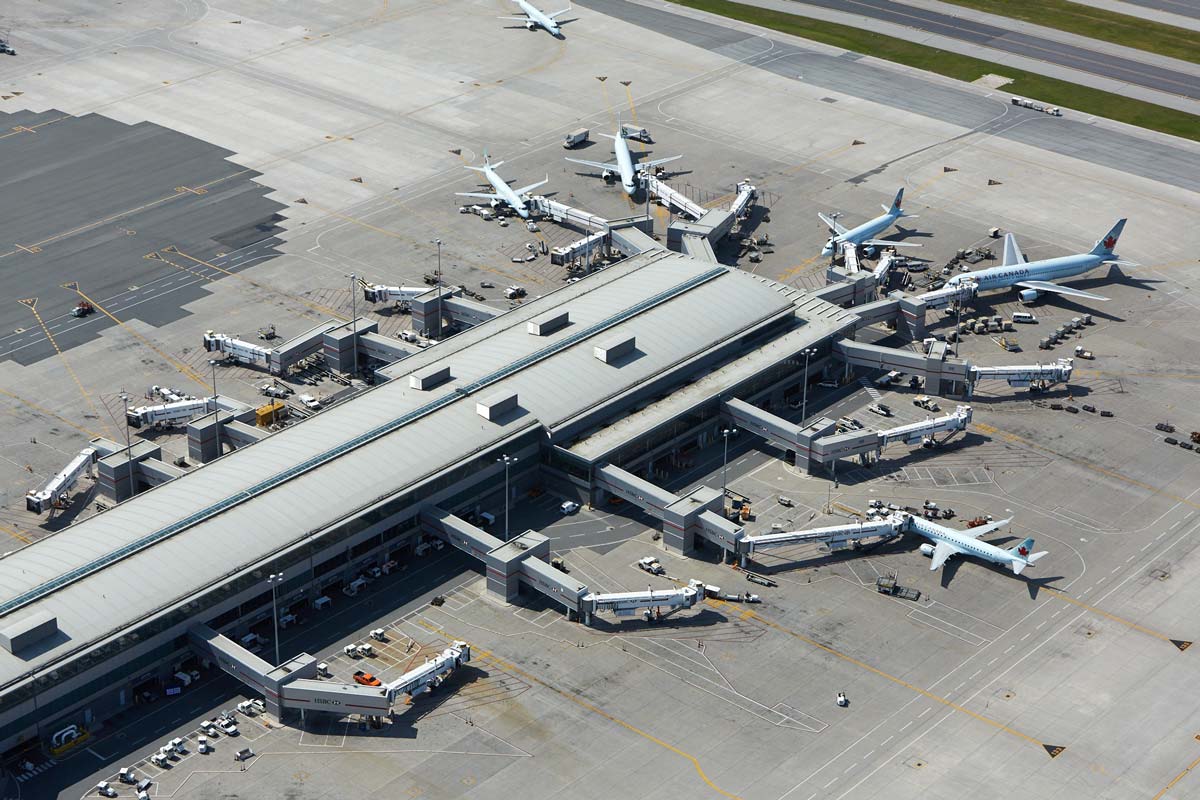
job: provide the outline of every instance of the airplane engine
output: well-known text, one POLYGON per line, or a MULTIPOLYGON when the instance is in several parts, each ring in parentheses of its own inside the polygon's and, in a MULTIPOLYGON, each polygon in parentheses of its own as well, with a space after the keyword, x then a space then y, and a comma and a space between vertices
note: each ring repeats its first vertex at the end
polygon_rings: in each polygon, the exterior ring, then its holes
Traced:
POLYGON ((935 550, 935 546, 931 544, 925 543, 920 545, 919 550, 921 554, 927 557, 932 558, 935 550))
POLYGON ((1029 303, 1034 301, 1038 298, 1039 294, 1038 290, 1027 289, 1019 291, 1019 297, 1022 302, 1029 303))
POLYGON ((611 182, 614 178, 614 174, 609 170, 603 170, 602 173, 602 179, 607 182, 611 182))
POLYGON ((489 205, 494 209, 498 208, 503 205, 503 201, 497 199, 493 199, 489 201, 489 205))
POLYGON ((529 30, 535 30, 537 27, 537 23, 531 20, 524 22, 525 27, 529 30))

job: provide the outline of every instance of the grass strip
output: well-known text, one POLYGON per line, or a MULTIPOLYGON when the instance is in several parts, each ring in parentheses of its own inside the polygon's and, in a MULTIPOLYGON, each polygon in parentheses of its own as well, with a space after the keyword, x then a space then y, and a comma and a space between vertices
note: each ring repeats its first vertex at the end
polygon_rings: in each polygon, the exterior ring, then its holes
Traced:
POLYGON ((968 82, 974 81, 986 74, 999 74, 1014 80, 1003 88, 1008 93, 1027 97, 1049 106, 1060 106, 1183 138, 1200 141, 1200 116, 1027 71, 919 44, 858 28, 726 0, 670 0, 679 5, 745 22, 843 49, 871 56, 968 82))
POLYGON ((1146 20, 1124 14, 1065 0, 1039 0, 1035 3, 1012 0, 941 0, 944 2, 1141 50, 1200 64, 1200 32, 1146 20))

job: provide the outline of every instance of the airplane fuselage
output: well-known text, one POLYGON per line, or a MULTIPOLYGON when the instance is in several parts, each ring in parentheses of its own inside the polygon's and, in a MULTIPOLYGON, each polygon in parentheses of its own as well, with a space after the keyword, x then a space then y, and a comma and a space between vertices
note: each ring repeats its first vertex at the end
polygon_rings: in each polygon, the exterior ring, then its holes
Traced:
POLYGON ((623 188, 627 195, 632 196, 636 193, 635 171, 627 141, 619 129, 614 142, 614 153, 623 188))
POLYGON ((1111 259, 1112 255, 1078 254, 1016 265, 993 267, 978 271, 957 275, 947 281, 947 285, 956 285, 968 281, 975 282, 980 290, 999 289, 1013 286, 1022 281, 1050 281, 1084 274, 1102 265, 1105 260, 1111 259))
POLYGON ((1011 553, 1001 548, 979 540, 966 534, 960 534, 948 529, 923 524, 924 520, 918 517, 912 517, 912 528, 926 538, 935 543, 942 541, 960 550, 962 554, 976 557, 989 562, 1008 566, 1016 559, 1011 553))
POLYGON ((550 17, 525 0, 516 0, 521 9, 526 15, 530 21, 543 28, 553 35, 557 36, 561 33, 558 24, 550 17))
POLYGON ((529 214, 525 201, 492 169, 490 165, 484 165, 483 174, 498 196, 516 212, 521 218, 528 218, 529 214))
POLYGON ((823 256, 832 255, 839 244, 843 242, 851 242, 857 245, 874 237, 894 224, 903 215, 889 212, 873 219, 843 233, 831 237, 821 252, 823 256))

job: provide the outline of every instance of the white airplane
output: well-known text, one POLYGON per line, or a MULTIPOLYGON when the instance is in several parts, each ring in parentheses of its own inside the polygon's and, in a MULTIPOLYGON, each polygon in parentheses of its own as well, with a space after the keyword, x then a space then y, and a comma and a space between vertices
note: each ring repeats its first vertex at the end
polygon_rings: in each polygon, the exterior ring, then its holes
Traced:
POLYGON ((467 169, 482 173, 489 183, 494 189, 496 193, 470 192, 460 192, 455 194, 462 196, 489 200, 493 208, 497 207, 501 204, 506 204, 522 218, 528 219, 530 212, 527 206, 529 192, 548 183, 548 177, 543 180, 515 190, 493 170, 502 165, 503 161, 491 163, 485 151, 483 167, 466 166, 467 169))
POLYGON ((627 142, 627 135, 624 128, 618 121, 617 134, 614 136, 606 134, 598 134, 614 141, 613 147, 616 163, 604 163, 566 157, 567 161, 600 170, 605 179, 616 173, 620 177, 623 190, 632 197, 637 191, 636 174, 662 164, 677 160, 683 156, 676 156, 651 160, 634 164, 627 142))
POLYGON ((836 221, 834 217, 818 212, 818 216, 827 226, 831 235, 821 252, 823 256, 833 255, 840 245, 845 242, 870 248, 878 246, 897 247, 921 247, 919 243, 906 243, 875 239, 874 237, 888 228, 902 218, 916 218, 916 215, 905 214, 902 210, 903 187, 897 193, 891 207, 881 206, 886 213, 849 230, 836 221))
POLYGON ((1127 219, 1120 219, 1108 233, 1087 253, 1027 262, 1020 250, 1012 233, 1005 234, 1002 265, 978 271, 956 275, 947 281, 947 285, 973 284, 977 291, 1010 287, 1020 287, 1019 296, 1022 302, 1033 302, 1043 291, 1085 299, 1105 301, 1109 298, 1056 284, 1050 281, 1083 274, 1103 265, 1137 266, 1132 262, 1124 261, 1113 252, 1127 219))
POLYGON ((541 27, 555 37, 561 37, 561 30, 556 18, 572 10, 570 5, 565 9, 559 11, 548 13, 541 11, 526 0, 514 0, 525 16, 511 16, 499 17, 499 19, 516 21, 524 23, 525 27, 531 30, 541 27))
POLYGON ((921 544, 920 553, 931 558, 931 570, 937 570, 953 555, 974 556, 988 562, 1009 566, 1014 574, 1020 575, 1025 568, 1047 555, 1047 551, 1033 552, 1034 540, 1028 537, 1014 548, 1007 550, 985 542, 978 541, 978 537, 994 531, 1009 524, 1011 519, 1002 520, 964 531, 955 530, 923 518, 912 516, 910 522, 911 529, 931 540, 934 544, 921 544))

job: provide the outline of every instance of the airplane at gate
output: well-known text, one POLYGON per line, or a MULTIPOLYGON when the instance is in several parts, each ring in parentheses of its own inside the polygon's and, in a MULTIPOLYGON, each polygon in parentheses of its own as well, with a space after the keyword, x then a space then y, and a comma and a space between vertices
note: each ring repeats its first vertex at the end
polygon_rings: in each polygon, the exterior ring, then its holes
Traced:
POLYGON ((829 229, 831 235, 821 252, 822 257, 833 255, 842 243, 852 243, 856 246, 874 247, 878 246, 895 247, 921 247, 919 243, 909 243, 880 240, 874 238, 902 218, 916 218, 902 211, 903 187, 897 193, 891 206, 881 206, 886 213, 852 229, 848 229, 836 221, 834 217, 818 212, 818 216, 829 229))
POLYGON ((495 168, 503 165, 503 161, 491 163, 485 151, 483 167, 466 166, 467 169, 482 173, 488 182, 494 188, 494 193, 472 192, 458 192, 456 195, 489 200, 493 208, 505 203, 522 218, 526 219, 531 215, 527 205, 528 201, 527 193, 548 183, 548 177, 542 181, 531 184, 514 190, 508 183, 495 172, 495 168))
POLYGON ((614 141, 613 149, 617 163, 604 163, 566 157, 567 161, 600 170, 605 178, 616 173, 620 177, 622 186, 627 195, 633 196, 637 191, 636 178, 637 172, 646 171, 656 166, 676 160, 683 156, 676 156, 651 160, 634 164, 628 145, 625 128, 621 126, 618 119, 617 135, 599 134, 614 141))
POLYGON ((1030 262, 1026 262, 1011 231, 1005 235, 1002 263, 998 266, 953 276, 947 282, 948 286, 972 284, 979 291, 1019 286, 1018 294, 1022 302, 1033 302, 1041 294, 1047 292, 1091 300, 1108 301, 1106 297, 1063 286, 1051 281, 1083 274, 1103 265, 1138 266, 1132 262, 1123 260, 1113 252, 1127 220, 1123 218, 1086 253, 1030 262))
POLYGON ((1002 520, 964 531, 959 531, 913 515, 910 521, 911 529, 930 540, 933 544, 922 544, 920 548, 921 553, 931 558, 931 571, 940 568, 953 555, 972 556, 988 562, 1008 566, 1014 574, 1020 575, 1024 569, 1047 555, 1049 551, 1033 552, 1034 540, 1028 537, 1014 548, 1007 550, 985 542, 979 541, 978 537, 994 531, 1009 524, 1011 519, 1002 520))

